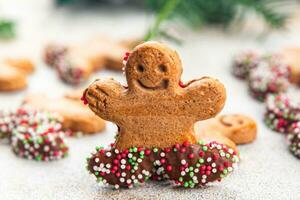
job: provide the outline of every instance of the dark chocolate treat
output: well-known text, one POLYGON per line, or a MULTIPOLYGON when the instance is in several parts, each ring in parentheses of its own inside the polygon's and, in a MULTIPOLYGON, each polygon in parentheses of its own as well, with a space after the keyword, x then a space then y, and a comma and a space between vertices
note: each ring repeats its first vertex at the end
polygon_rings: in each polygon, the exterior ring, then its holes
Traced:
POLYGON ((44 59, 47 64, 52 67, 53 66, 55 66, 56 61, 57 63, 58 58, 63 56, 67 51, 67 47, 66 47, 62 45, 52 44, 53 45, 48 45, 45 49, 44 55, 44 59))
POLYGON ((141 183, 150 178, 153 180, 167 180, 169 179, 182 186, 191 188, 204 185, 209 182, 220 180, 232 171, 239 160, 235 151, 222 144, 214 142, 207 144, 202 143, 190 145, 187 141, 182 145, 178 144, 171 148, 163 148, 165 149, 155 148, 150 149, 144 148, 137 148, 135 147, 121 152, 113 147, 111 149, 105 150, 102 148, 96 148, 96 153, 87 159, 88 164, 87 169, 96 176, 97 181, 108 185, 112 185, 116 188, 123 187, 128 187, 130 188, 141 183))
POLYGON ((300 158, 300 134, 299 129, 298 127, 298 132, 296 133, 289 133, 287 136, 289 149, 292 154, 297 157, 300 158))
POLYGON ((286 91, 290 85, 289 78, 289 71, 288 66, 282 63, 275 61, 271 59, 272 60, 265 60, 261 61, 257 67, 250 72, 249 79, 249 87, 251 95, 256 99, 260 101, 264 101, 267 95, 270 94, 277 94, 286 91))
POLYGON ((232 71, 233 75, 241 79, 247 79, 251 70, 255 68, 258 64, 260 60, 260 56, 255 53, 256 52, 249 51, 248 52, 244 52, 239 54, 235 56, 233 60, 232 71))

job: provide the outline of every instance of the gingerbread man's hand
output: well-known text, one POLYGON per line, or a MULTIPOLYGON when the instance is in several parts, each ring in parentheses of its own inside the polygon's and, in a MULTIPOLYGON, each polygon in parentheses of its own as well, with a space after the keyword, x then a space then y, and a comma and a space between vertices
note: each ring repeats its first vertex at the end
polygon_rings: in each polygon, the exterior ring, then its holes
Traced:
POLYGON ((117 120, 113 118, 116 117, 112 114, 118 109, 118 105, 120 105, 121 99, 121 94, 123 90, 124 92, 124 87, 118 82, 112 79, 101 79, 94 82, 94 83, 89 86, 85 93, 85 97, 87 101, 89 106, 93 112, 102 118, 109 121, 113 120, 117 120))
POLYGON ((184 89, 184 101, 182 101, 182 105, 187 115, 192 115, 195 121, 205 120, 213 117, 221 111, 224 106, 226 98, 226 92, 225 88, 223 84, 217 80, 209 77, 203 77, 201 79, 189 82, 184 89))

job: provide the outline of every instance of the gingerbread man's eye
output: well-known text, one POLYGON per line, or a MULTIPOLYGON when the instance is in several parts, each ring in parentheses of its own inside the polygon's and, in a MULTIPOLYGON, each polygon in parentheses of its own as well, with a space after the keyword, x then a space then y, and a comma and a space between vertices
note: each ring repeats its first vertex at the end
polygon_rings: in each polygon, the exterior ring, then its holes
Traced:
POLYGON ((164 65, 160 65, 159 67, 159 71, 162 72, 167 72, 167 67, 164 65))
POLYGON ((138 65, 137 67, 137 71, 140 72, 144 72, 144 67, 142 65, 138 65))

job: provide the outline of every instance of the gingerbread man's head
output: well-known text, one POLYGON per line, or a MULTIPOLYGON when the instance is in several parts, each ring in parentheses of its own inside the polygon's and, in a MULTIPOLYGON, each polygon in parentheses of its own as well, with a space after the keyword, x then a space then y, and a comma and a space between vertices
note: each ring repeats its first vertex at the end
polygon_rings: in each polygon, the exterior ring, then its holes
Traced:
POLYGON ((130 55, 127 62, 125 70, 129 89, 135 92, 160 93, 172 92, 178 85, 182 71, 181 61, 176 51, 170 49, 164 45, 160 43, 154 42, 148 42, 137 46, 134 50, 130 55))

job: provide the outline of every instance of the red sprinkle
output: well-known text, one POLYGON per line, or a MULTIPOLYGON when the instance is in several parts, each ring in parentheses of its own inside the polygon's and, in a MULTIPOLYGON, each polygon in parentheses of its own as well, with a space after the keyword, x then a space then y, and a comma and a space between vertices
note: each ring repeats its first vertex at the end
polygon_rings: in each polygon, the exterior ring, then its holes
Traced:
POLYGON ((169 164, 166 168, 167 171, 172 171, 172 166, 170 165, 169 164))
POLYGON ((87 106, 88 102, 86 98, 87 89, 85 89, 81 98, 81 102, 82 100, 85 106, 86 104, 87 106))

